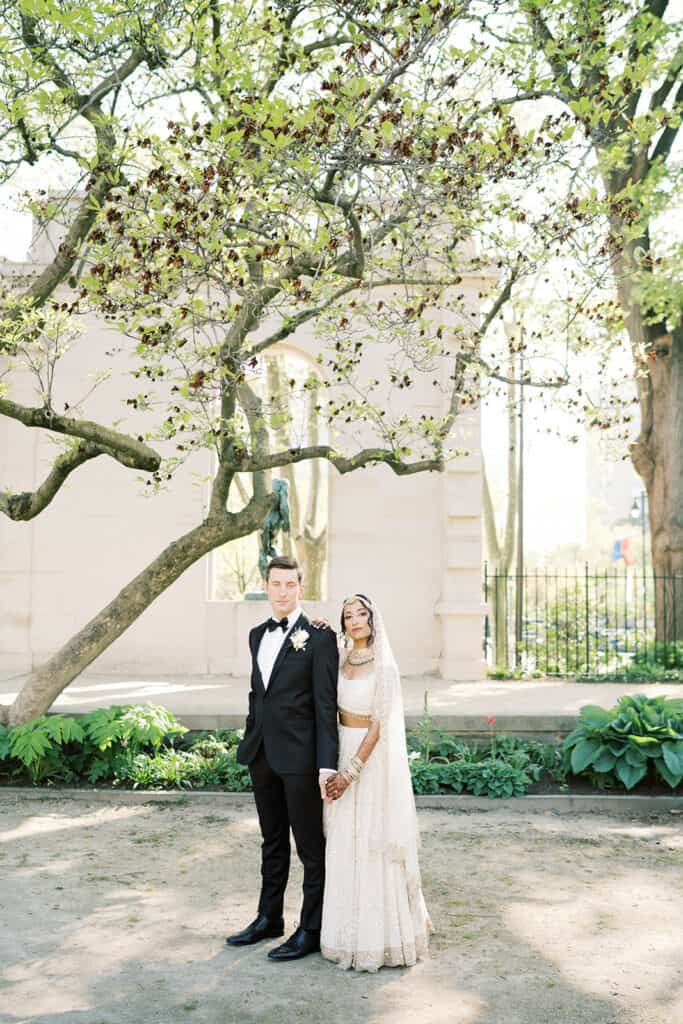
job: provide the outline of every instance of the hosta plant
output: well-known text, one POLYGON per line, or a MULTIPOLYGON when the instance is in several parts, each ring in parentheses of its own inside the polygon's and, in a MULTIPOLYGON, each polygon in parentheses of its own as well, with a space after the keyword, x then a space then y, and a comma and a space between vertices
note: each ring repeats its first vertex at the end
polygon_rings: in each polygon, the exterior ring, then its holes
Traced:
POLYGON ((622 695, 612 709, 606 709, 596 705, 587 705, 581 708, 579 725, 565 738, 562 747, 564 763, 575 775, 590 775, 600 787, 608 787, 617 780, 628 790, 649 776, 652 781, 663 780, 673 789, 683 782, 683 700, 663 697, 650 697, 639 695, 622 695))

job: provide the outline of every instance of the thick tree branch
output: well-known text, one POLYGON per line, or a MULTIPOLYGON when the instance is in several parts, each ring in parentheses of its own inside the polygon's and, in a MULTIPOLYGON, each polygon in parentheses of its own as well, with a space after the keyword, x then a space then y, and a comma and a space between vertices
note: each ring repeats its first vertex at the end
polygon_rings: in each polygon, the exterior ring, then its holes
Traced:
POLYGON ((98 83, 88 94, 82 94, 77 97, 77 113, 86 116, 88 110, 93 107, 99 107, 102 100, 112 91, 118 88, 148 59, 148 55, 142 47, 138 47, 133 50, 122 64, 98 83))
POLYGON ((543 51, 550 66, 563 98, 567 102, 576 98, 577 94, 568 65, 558 54, 559 48, 553 35, 538 10, 534 8, 528 12, 534 34, 543 51))
POLYGON ((427 471, 442 471, 444 463, 440 458, 418 460, 413 463, 403 462, 397 453, 385 448, 371 448, 365 449, 352 456, 345 456, 328 445, 318 445, 301 448, 292 448, 279 452, 242 459, 239 468, 241 472, 257 472, 312 459, 325 459, 332 463, 341 474, 348 473, 368 465, 386 464, 398 475, 407 475, 427 471))
MULTIPOLYGON (((667 126, 662 132, 649 159, 650 165, 660 158, 666 162, 669 156, 680 129, 680 124, 674 126, 667 126)), ((681 83, 675 97, 674 106, 676 107, 683 102, 683 83, 681 83)))
MULTIPOLYGON (((100 106, 102 100, 131 76, 142 63, 150 58, 142 46, 135 47, 119 67, 101 79, 89 93, 79 94, 70 76, 55 58, 39 34, 37 18, 21 14, 22 38, 32 57, 45 68, 54 83, 65 92, 64 99, 72 107, 74 115, 84 117, 94 129, 97 142, 97 163, 93 170, 93 184, 82 202, 53 262, 42 271, 27 290, 24 296, 32 298, 37 306, 41 306, 66 277, 74 264, 81 244, 89 233, 101 206, 115 183, 114 168, 112 162, 117 139, 100 106)), ((68 153, 78 159, 80 154, 68 153)))
POLYGON ((42 306, 50 297, 58 286, 67 276, 74 265, 81 244, 89 233, 98 215, 100 207, 106 199, 114 184, 112 177, 106 173, 101 173, 81 204, 54 259, 33 281, 22 297, 33 299, 36 307, 42 306))
POLYGON ((653 92, 649 106, 650 111, 654 111, 665 103, 670 93, 677 83, 679 79, 683 65, 683 45, 677 51, 672 60, 667 74, 659 87, 653 92))
POLYGON ((157 453, 143 442, 92 421, 75 419, 57 414, 43 407, 29 407, 20 405, 8 399, 0 399, 0 414, 17 420, 28 427, 41 428, 69 436, 78 437, 108 450, 108 453, 127 466, 150 472, 156 471, 159 467, 161 460, 157 453))
POLYGON ((14 494, 4 492, 0 494, 0 511, 14 521, 27 521, 38 515, 53 499, 71 473, 85 462, 102 454, 102 450, 83 441, 70 452, 65 453, 56 459, 52 469, 42 484, 33 492, 22 492, 14 494))
POLYGON ((71 451, 64 453, 58 457, 48 475, 41 485, 34 492, 20 492, 13 494, 9 492, 0 492, 0 511, 14 521, 27 521, 35 517, 49 505, 69 476, 78 468, 86 462, 102 455, 107 455, 128 468, 149 469, 149 462, 142 466, 139 459, 126 452, 115 451, 111 448, 81 440, 71 451))

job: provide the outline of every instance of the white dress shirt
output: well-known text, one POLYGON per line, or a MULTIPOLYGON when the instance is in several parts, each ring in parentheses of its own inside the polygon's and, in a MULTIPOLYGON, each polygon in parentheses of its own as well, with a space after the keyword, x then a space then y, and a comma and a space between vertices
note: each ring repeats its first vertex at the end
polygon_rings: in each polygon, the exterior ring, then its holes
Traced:
MULTIPOLYGON (((291 614, 287 616, 288 624, 286 631, 279 628, 272 630, 266 629, 262 637, 257 654, 257 661, 264 687, 267 690, 274 665, 282 646, 288 638, 295 624, 303 613, 301 608, 298 604, 291 614)), ((335 773, 334 769, 321 768, 319 772, 319 779, 324 780, 335 773)))
POLYGON ((287 618, 289 623, 285 632, 280 628, 272 630, 266 629, 262 637, 257 654, 257 661, 265 689, 267 689, 275 662, 282 647, 302 613, 301 607, 297 606, 287 618))

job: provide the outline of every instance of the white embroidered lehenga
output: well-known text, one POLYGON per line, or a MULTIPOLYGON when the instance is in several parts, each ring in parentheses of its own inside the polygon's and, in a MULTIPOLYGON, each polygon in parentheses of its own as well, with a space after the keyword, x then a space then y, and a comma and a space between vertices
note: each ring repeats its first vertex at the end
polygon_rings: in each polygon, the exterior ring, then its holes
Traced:
MULTIPOLYGON (((405 729, 399 673, 379 614, 373 606, 375 663, 372 675, 349 680, 340 668, 338 694, 339 708, 360 715, 371 715, 380 720, 380 737, 356 782, 351 784, 339 799, 325 804, 326 874, 320 942, 322 954, 342 967, 374 972, 383 966, 411 965, 426 954, 431 924, 422 892, 418 855, 419 836, 405 741, 405 729)), ((339 767, 344 767, 357 750, 367 730, 339 725, 339 767)))

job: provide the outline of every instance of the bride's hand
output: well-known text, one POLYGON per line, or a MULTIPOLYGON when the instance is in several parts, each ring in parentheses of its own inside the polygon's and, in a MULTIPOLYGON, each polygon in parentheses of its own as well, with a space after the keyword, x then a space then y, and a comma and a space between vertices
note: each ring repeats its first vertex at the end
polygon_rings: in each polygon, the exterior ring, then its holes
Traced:
POLYGON ((339 799, 343 794, 350 784, 348 780, 340 773, 337 774, 329 778, 326 785, 326 791, 328 796, 333 800, 339 799))
POLYGON ((330 628, 330 623, 326 619, 322 618, 316 618, 310 620, 312 626, 317 629, 324 628, 330 628))

